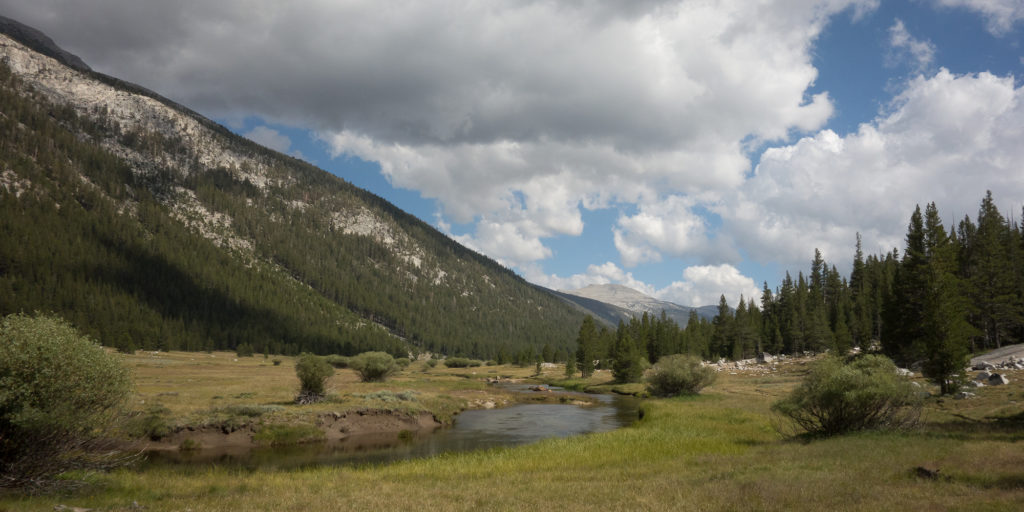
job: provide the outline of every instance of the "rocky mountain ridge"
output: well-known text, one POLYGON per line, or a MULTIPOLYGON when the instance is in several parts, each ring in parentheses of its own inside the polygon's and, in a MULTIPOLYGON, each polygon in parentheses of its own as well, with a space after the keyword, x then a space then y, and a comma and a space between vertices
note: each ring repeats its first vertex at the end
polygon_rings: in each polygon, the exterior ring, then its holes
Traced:
POLYGON ((136 347, 161 347, 167 332, 190 331, 166 348, 231 348, 248 342, 322 352, 347 352, 379 345, 492 358, 499 353, 571 345, 582 314, 569 305, 380 198, 302 161, 264 148, 151 91, 93 71, 34 29, 6 20, 0 23, 0 58, 3 64, 5 110, 0 118, 12 142, 0 162, 0 206, 6 207, 0 226, 9 240, 21 235, 45 254, 63 251, 44 244, 85 244, 71 251, 97 253, 95 266, 107 266, 105 254, 114 249, 119 267, 102 271, 111 278, 98 283, 94 272, 68 254, 65 268, 43 269, 46 263, 15 249, 0 252, 0 266, 26 271, 0 275, 0 313, 32 309, 52 310, 72 317, 97 337, 130 339, 136 347), (194 296, 200 290, 229 317, 219 318, 201 305, 166 302, 194 296), (269 322, 261 334, 244 319, 266 319, 270 310, 279 311, 278 323, 309 332, 294 334, 269 322), (27 211, 46 211, 37 222, 52 222, 49 238, 30 236, 43 228, 26 225, 27 211), (169 292, 148 282, 146 265, 167 269, 169 292), (136 311, 137 315, 116 315, 97 305, 102 299, 136 311), (78 220, 88 219, 92 227, 57 220, 70 212, 67 207, 82 208, 78 220), (55 281, 75 284, 56 290, 46 274, 56 272, 55 281), (366 329, 371 324, 387 331, 390 341, 366 329), (5 294, 5 290, 31 290, 32 294, 5 294))
MULTIPOLYGON (((632 316, 641 316, 645 313, 654 316, 660 316, 663 312, 681 327, 685 327, 688 323, 691 311, 696 311, 700 317, 711 319, 717 314, 717 306, 703 306, 699 307, 683 306, 670 302, 656 299, 626 286, 615 284, 604 284, 602 285, 590 285, 580 289, 572 290, 559 290, 560 294, 577 297, 610 305, 618 309, 610 311, 615 324, 620 319, 627 321, 632 316)), ((597 309, 592 306, 588 309, 597 309)))

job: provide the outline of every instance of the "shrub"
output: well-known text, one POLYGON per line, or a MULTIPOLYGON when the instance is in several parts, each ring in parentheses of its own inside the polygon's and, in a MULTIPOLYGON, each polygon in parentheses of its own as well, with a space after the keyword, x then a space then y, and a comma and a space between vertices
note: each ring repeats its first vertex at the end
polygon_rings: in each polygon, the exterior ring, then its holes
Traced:
POLYGON ((299 358, 295 366, 297 375, 301 384, 300 392, 297 402, 304 403, 316 402, 323 398, 326 380, 334 373, 334 368, 322 357, 307 353, 303 353, 299 358))
POLYGON ((658 360, 647 379, 648 385, 652 394, 658 396, 674 396, 684 394, 697 394, 705 387, 713 383, 717 375, 712 368, 703 366, 699 358, 691 355, 678 354, 663 357, 658 360))
POLYGON ((456 368, 477 367, 482 366, 483 362, 482 361, 461 357, 450 357, 443 360, 447 368, 456 368))
POLYGON ((251 344, 245 343, 240 343, 236 348, 236 353, 237 357, 253 357, 255 351, 251 344))
POLYGON ((0 487, 21 487, 36 489, 58 484, 53 477, 72 469, 106 468, 125 462, 125 458, 95 455, 99 440, 120 416, 131 389, 130 375, 116 356, 107 353, 104 349, 59 318, 18 314, 5 317, 0 324, 0 487))
POLYGON ((301 424, 294 425, 278 424, 272 424, 263 427, 252 436, 253 441, 261 445, 280 446, 304 443, 319 442, 325 440, 325 433, 320 429, 313 425, 301 424))
POLYGON ((899 375, 896 367, 888 358, 878 355, 868 355, 846 363, 836 357, 830 357, 815 363, 799 387, 789 396, 773 404, 772 410, 788 418, 798 426, 812 435, 833 435, 860 430, 880 428, 903 428, 915 425, 920 415, 921 402, 909 380, 899 375))
POLYGON ((405 369, 406 368, 411 364, 411 360, 405 357, 401 357, 394 360, 397 366, 401 369, 405 369))
POLYGON ((338 355, 330 355, 326 357, 326 361, 332 366, 337 369, 341 369, 348 368, 350 359, 349 357, 338 355))
POLYGON ((426 363, 427 367, 432 368, 436 367, 438 363, 438 359, 428 359, 426 363))
POLYGON ((126 433, 132 437, 139 438, 148 438, 154 441, 158 440, 170 434, 173 429, 168 419, 170 413, 169 409, 160 405, 152 405, 144 412, 138 414, 129 421, 126 425, 126 433))
POLYGON ((394 358, 389 354, 384 352, 366 352, 350 358, 350 367, 358 373, 363 382, 383 381, 390 375, 398 370, 398 366, 395 362, 394 358))
POLYGON ((272 362, 274 366, 278 366, 281 365, 282 361, 281 359, 273 359, 272 362))

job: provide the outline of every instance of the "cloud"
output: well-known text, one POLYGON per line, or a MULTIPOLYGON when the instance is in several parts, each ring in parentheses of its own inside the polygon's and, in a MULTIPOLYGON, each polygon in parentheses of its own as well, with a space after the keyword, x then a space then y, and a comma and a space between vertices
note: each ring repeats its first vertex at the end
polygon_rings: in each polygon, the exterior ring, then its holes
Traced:
POLYGON ((554 275, 545 274, 541 268, 535 264, 523 266, 523 275, 527 280, 548 288, 558 290, 573 290, 585 287, 589 285, 612 284, 620 284, 652 296, 658 291, 652 286, 635 278, 632 273, 624 270, 612 262, 606 262, 600 265, 592 264, 587 267, 586 272, 566 277, 561 277, 554 275))
MULTIPOLYGON (((146 85, 214 117, 256 116, 272 123, 313 128, 335 152, 378 162, 392 184, 437 200, 445 216, 458 223, 478 222, 472 241, 491 256, 513 259, 544 258, 543 238, 582 232, 581 209, 668 202, 678 197, 720 193, 741 185, 750 169, 749 148, 821 128, 834 111, 829 95, 807 93, 817 77, 811 46, 831 17, 850 8, 857 17, 877 7, 877 0, 697 1, 482 2, 402 0, 385 4, 371 1, 309 1, 297 10, 273 1, 173 2, 55 0, 50 2, 6 2, 9 13, 52 34, 97 69, 146 85), (491 252, 509 247, 512 239, 526 246, 512 255, 491 252)), ((640 250, 636 261, 689 251, 697 245, 658 239, 649 218, 624 218, 619 228, 626 252, 640 250)), ((664 228, 698 238, 700 234, 672 220, 664 228)))
POLYGON ((893 61, 904 58, 910 58, 914 65, 914 70, 921 71, 928 67, 934 61, 935 51, 935 45, 929 41, 924 41, 914 38, 907 30, 902 20, 896 19, 893 25, 889 30, 890 39, 889 42, 895 53, 890 55, 889 60, 893 61))
POLYGON ((656 292, 655 297, 679 304, 693 306, 716 305, 720 302, 720 297, 724 295, 730 306, 734 307, 738 305, 741 295, 745 301, 754 298, 755 303, 759 303, 760 289, 751 278, 743 275, 738 269, 728 264, 719 265, 693 266, 687 267, 683 272, 683 280, 674 282, 667 287, 656 292))
POLYGON ((776 261, 792 268, 805 268, 815 246, 844 272, 848 271, 857 230, 862 233, 866 253, 902 248, 905 229, 914 205, 935 201, 948 225, 974 213, 987 188, 991 189, 1009 214, 1020 209, 1018 201, 1024 196, 1024 182, 1020 178, 1020 162, 1024 162, 1024 88, 1015 88, 1013 76, 1000 77, 987 73, 956 75, 942 68, 934 76, 913 78, 891 104, 887 113, 859 127, 858 132, 842 137, 828 129, 790 145, 766 150, 754 176, 715 210, 723 217, 723 228, 732 234, 744 251, 761 261, 776 261))
POLYGON ((630 267, 649 261, 660 261, 663 253, 678 257, 701 257, 706 259, 722 261, 738 261, 739 256, 727 241, 722 238, 710 236, 705 216, 697 213, 694 208, 702 203, 697 197, 673 195, 663 199, 641 204, 636 215, 621 215, 614 230, 614 242, 625 266, 630 267))
POLYGON ((257 126, 243 135, 245 137, 257 143, 279 152, 286 153, 290 150, 292 143, 291 139, 287 136, 273 129, 266 126, 257 126))
POLYGON ((988 29, 993 35, 1000 36, 1009 32, 1017 22, 1024 20, 1024 4, 1019 0, 939 0, 939 4, 948 7, 963 7, 978 12, 987 20, 988 29))
POLYGON ((596 284, 620 284, 659 299, 690 306, 718 305, 720 296, 724 295, 731 306, 736 307, 741 295, 746 299, 754 298, 755 302, 759 301, 760 290, 751 278, 744 275, 736 268, 728 264, 686 267, 682 274, 682 280, 674 282, 664 288, 659 289, 634 277, 632 273, 624 270, 611 261, 600 265, 589 265, 585 273, 573 275, 565 278, 546 274, 536 265, 526 267, 524 273, 525 278, 542 286, 558 290, 573 290, 596 284))

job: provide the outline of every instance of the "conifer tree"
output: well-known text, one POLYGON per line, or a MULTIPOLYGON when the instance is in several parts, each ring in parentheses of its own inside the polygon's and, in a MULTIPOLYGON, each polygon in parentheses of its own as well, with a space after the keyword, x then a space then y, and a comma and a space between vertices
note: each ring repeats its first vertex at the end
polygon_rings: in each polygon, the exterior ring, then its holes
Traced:
POLYGON ((588 378, 593 374, 595 367, 594 363, 598 340, 598 336, 592 315, 587 315, 582 322, 577 339, 576 361, 583 378, 588 378))

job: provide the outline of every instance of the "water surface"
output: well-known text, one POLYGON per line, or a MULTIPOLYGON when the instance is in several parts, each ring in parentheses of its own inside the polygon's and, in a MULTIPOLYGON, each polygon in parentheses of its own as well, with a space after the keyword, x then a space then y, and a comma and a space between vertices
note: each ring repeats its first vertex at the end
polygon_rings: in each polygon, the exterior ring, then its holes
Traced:
POLYGON ((549 438, 559 438, 582 434, 608 431, 632 424, 637 418, 638 402, 635 398, 604 395, 585 395, 597 400, 597 404, 584 406, 565 404, 519 404, 503 408, 465 411, 457 415, 453 426, 400 439, 395 433, 352 436, 337 442, 278 447, 206 449, 193 452, 149 452, 143 467, 170 465, 200 466, 221 465, 253 469, 282 469, 321 465, 361 465, 435 456, 445 453, 460 452, 526 444, 549 438))

